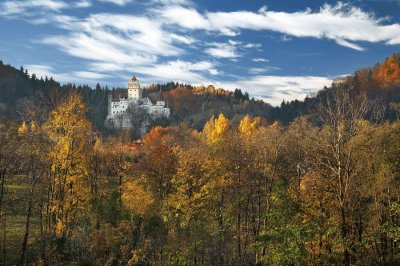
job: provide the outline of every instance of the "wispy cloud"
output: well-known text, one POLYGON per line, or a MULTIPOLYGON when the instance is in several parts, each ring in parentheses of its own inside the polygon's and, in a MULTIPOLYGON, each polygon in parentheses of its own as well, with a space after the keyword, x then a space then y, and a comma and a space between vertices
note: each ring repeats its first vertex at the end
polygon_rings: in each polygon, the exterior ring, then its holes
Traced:
POLYGON ((74 5, 75 7, 80 8, 88 8, 88 7, 92 6, 92 5, 91 1, 87 0, 81 0, 74 3, 74 5))
POLYGON ((332 82, 331 78, 316 76, 274 76, 256 75, 244 79, 240 79, 234 82, 217 82, 216 85, 233 90, 236 88, 244 89, 249 92, 252 97, 264 100, 274 106, 280 105, 283 100, 289 101, 297 99, 302 100, 309 94, 316 92, 325 86, 329 86, 332 82))
POLYGON ((98 0, 101 2, 111 3, 116 5, 123 6, 124 6, 132 2, 132 0, 98 0))
POLYGON ((243 56, 243 55, 242 51, 246 49, 251 49, 255 48, 258 49, 262 46, 261 45, 260 43, 242 43, 242 42, 229 39, 227 42, 220 43, 216 42, 207 43, 208 46, 211 46, 211 48, 208 48, 204 51, 208 54, 217 58, 226 58, 235 59, 243 56))
POLYGON ((247 43, 242 47, 247 48, 260 48, 262 45, 259 43, 247 43))
POLYGON ((48 37, 42 40, 43 43, 56 46, 60 49, 73 56, 96 61, 112 62, 125 64, 129 63, 135 65, 155 63, 157 60, 157 56, 177 56, 185 51, 173 44, 177 43, 191 44, 194 40, 186 36, 171 34, 163 30, 161 26, 157 21, 153 21, 146 17, 140 17, 128 15, 108 14, 94 14, 84 20, 75 21, 70 19, 66 20, 65 28, 70 28, 71 33, 67 35, 55 36, 48 37))
POLYGON ((43 78, 47 77, 48 78, 52 77, 56 80, 62 82, 67 82, 88 83, 92 83, 101 79, 111 77, 108 75, 94 72, 86 71, 76 71, 69 73, 57 73, 53 67, 46 65, 25 65, 24 67, 28 70, 30 74, 35 74, 39 78, 43 78))
POLYGON ((190 62, 176 60, 158 64, 153 66, 143 67, 135 67, 136 72, 151 77, 151 80, 157 82, 176 81, 184 83, 197 84, 203 82, 208 79, 203 74, 210 71, 215 74, 219 73, 218 72, 213 63, 208 61, 190 62))
POLYGON ((336 43, 342 46, 346 47, 359 51, 363 51, 366 50, 362 47, 354 43, 349 42, 343 39, 338 39, 337 38, 336 43))
POLYGON ((99 72, 82 71, 75 71, 77 72, 72 72, 74 73, 76 77, 84 79, 98 80, 100 79, 109 78, 110 76, 110 75, 98 73, 99 72))
POLYGON ((287 76, 265 75, 280 68, 263 65, 270 60, 256 55, 262 48, 260 43, 248 43, 239 38, 243 31, 271 31, 280 33, 287 39, 295 37, 302 38, 328 39, 334 41, 339 45, 360 51, 365 50, 358 42, 380 42, 389 45, 400 44, 400 25, 381 18, 376 18, 374 14, 366 12, 357 7, 339 2, 335 5, 324 4, 319 10, 313 11, 307 9, 295 12, 278 12, 262 7, 257 12, 247 11, 217 12, 199 11, 194 3, 188 0, 152 0, 142 5, 144 12, 129 14, 107 13, 92 13, 84 17, 75 17, 62 12, 67 9, 88 7, 102 1, 117 5, 126 12, 125 6, 134 0, 76 0, 72 1, 52 0, 23 0, 11 1, 7 0, 0 4, 0 15, 16 19, 21 18, 31 23, 51 25, 63 29, 56 34, 46 36, 35 42, 55 47, 70 56, 81 59, 82 64, 79 70, 58 73, 54 68, 44 65, 29 65, 27 68, 42 75, 52 76, 61 81, 75 81, 88 82, 115 76, 123 77, 133 72, 146 82, 158 82, 177 81, 198 84, 212 83, 230 89, 241 88, 248 91, 252 96, 264 99, 276 105, 283 100, 303 99, 307 93, 316 91, 331 83, 331 78, 316 76, 287 76), (251 66, 238 77, 233 77, 235 73, 226 73, 222 65, 244 59, 248 55, 255 56, 251 61, 258 64, 251 66), (196 56, 187 57, 193 50, 196 56), (201 38, 206 35, 206 40, 201 38))
POLYGON ((237 51, 236 46, 230 43, 218 43, 214 42, 209 44, 212 47, 207 49, 206 48, 205 52, 212 56, 219 58, 237 58, 241 56, 237 51))
POLYGON ((255 58, 251 60, 254 62, 269 62, 270 60, 269 59, 261 58, 255 58))
POLYGON ((167 5, 191 5, 193 4, 191 0, 151 0, 152 3, 167 5))
POLYGON ((176 6, 159 9, 157 12, 169 22, 187 29, 201 29, 210 32, 217 32, 224 35, 231 36, 239 35, 241 30, 270 31, 279 32, 285 34, 287 40, 290 36, 301 37, 309 37, 319 39, 327 39, 334 40, 340 45, 362 51, 362 47, 354 43, 360 41, 376 43, 381 42, 391 45, 400 44, 400 24, 386 24, 384 19, 376 18, 374 14, 366 12, 359 8, 345 3, 339 2, 335 5, 325 4, 317 12, 313 12, 309 9, 292 13, 286 12, 282 12, 270 11, 265 8, 261 8, 258 13, 247 11, 221 12, 209 12, 201 13, 191 7, 176 6))
POLYGON ((59 74, 55 73, 53 68, 49 66, 43 65, 25 65, 24 68, 28 70, 30 74, 34 74, 39 78, 43 78, 48 77, 48 78, 52 77, 61 82, 65 81, 69 78, 68 75, 59 74))
POLYGON ((27 0, 13 1, 7 0, 0 4, 0 14, 6 16, 10 16, 14 15, 23 14, 28 10, 34 8, 38 8, 45 9, 57 12, 59 12, 64 9, 70 6, 66 2, 57 0, 37 0, 25 1, 27 0))
POLYGON ((60 13, 65 9, 80 8, 87 8, 92 6, 92 2, 89 0, 76 0, 72 1, 54 0, 7 0, 0 4, 0 16, 3 16, 11 18, 23 18, 30 19, 27 21, 36 24, 41 24, 48 23, 53 17, 57 17, 54 14, 58 16, 65 16, 60 13))
POLYGON ((251 74, 255 75, 256 74, 262 74, 268 72, 274 71, 276 70, 280 70, 280 68, 279 67, 267 66, 265 67, 260 68, 258 67, 253 67, 248 69, 248 73, 251 74))

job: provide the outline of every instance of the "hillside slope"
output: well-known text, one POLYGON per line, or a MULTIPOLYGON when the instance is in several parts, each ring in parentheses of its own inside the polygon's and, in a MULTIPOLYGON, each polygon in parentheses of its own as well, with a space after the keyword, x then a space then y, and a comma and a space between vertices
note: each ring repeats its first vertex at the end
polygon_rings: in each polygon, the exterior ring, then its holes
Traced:
MULTIPOLYGON (((353 75, 334 82, 330 88, 322 88, 315 97, 308 97, 303 101, 284 102, 278 107, 273 107, 267 103, 259 100, 250 99, 249 95, 238 89, 233 92, 211 86, 194 87, 186 84, 171 83, 152 85, 145 89, 145 95, 154 101, 159 100, 165 100, 172 111, 171 118, 153 122, 165 126, 184 122, 194 128, 201 129, 211 116, 216 116, 220 113, 224 113, 230 119, 247 115, 262 117, 271 122, 276 121, 287 124, 299 116, 308 114, 312 112, 327 92, 334 87, 337 87, 352 91, 352 95, 366 94, 369 98, 382 101, 388 110, 385 114, 385 118, 392 119, 394 115, 394 111, 390 109, 391 103, 400 103, 400 52, 388 58, 381 64, 358 70, 353 75)), ((70 92, 75 91, 81 93, 89 107, 89 118, 97 130, 104 131, 103 122, 107 114, 107 95, 111 93, 117 94, 126 93, 125 89, 115 88, 111 90, 98 84, 95 89, 85 86, 70 84, 62 85, 52 78, 38 79, 34 74, 30 75, 27 70, 15 68, 0 61, 0 118, 8 120, 19 120, 19 115, 27 102, 39 103, 50 110, 70 92)))

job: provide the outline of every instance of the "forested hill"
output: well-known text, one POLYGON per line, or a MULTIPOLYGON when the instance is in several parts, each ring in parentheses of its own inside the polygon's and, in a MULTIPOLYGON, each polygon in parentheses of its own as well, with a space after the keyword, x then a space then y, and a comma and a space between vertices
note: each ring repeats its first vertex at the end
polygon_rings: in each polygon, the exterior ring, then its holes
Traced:
POLYGON ((278 107, 272 109, 270 115, 271 120, 276 120, 286 124, 292 121, 297 117, 310 114, 315 110, 321 101, 326 97, 327 93, 336 87, 343 90, 348 90, 353 97, 364 93, 368 98, 385 107, 385 118, 393 120, 399 111, 400 93, 400 52, 389 57, 381 64, 357 70, 353 75, 336 80, 329 89, 326 87, 319 91, 315 97, 308 97, 303 101, 298 101, 284 102, 278 107))
POLYGON ((35 74, 29 75, 28 70, 24 70, 21 66, 19 70, 9 65, 4 64, 0 60, 0 119, 7 120, 19 120, 21 112, 23 111, 26 104, 32 103, 38 106, 45 110, 51 110, 61 102, 67 95, 73 91, 78 91, 83 97, 89 106, 89 110, 88 114, 89 118, 95 127, 99 129, 103 126, 105 116, 107 115, 107 102, 108 88, 101 88, 99 84, 94 90, 87 85, 79 86, 72 84, 62 85, 51 77, 41 78, 37 78, 35 74))
MULTIPOLYGON (((126 89, 102 87, 98 84, 94 90, 86 85, 82 85, 69 84, 63 85, 51 78, 37 78, 34 74, 30 75, 28 70, 21 68, 17 69, 0 61, 0 118, 7 120, 20 120, 19 114, 23 111, 25 105, 31 102, 37 105, 42 105, 44 109, 51 110, 60 103, 65 96, 73 91, 78 92, 82 95, 89 107, 88 117, 95 127, 99 130, 104 130, 103 125, 107 112, 107 95, 112 94, 117 95, 126 93, 126 89)), ((170 119, 163 121, 155 121, 155 123, 166 125, 177 124, 181 122, 186 122, 193 127, 201 129, 211 116, 222 113, 226 114, 230 118, 236 115, 242 116, 249 114, 253 116, 268 117, 268 114, 271 109, 270 105, 259 100, 250 99, 248 94, 238 90, 232 92, 221 89, 215 89, 212 85, 206 88, 202 87, 193 87, 189 85, 170 82, 171 83, 153 85, 145 88, 144 95, 149 97, 154 101, 160 99, 165 99, 172 111, 170 119)))
MULTIPOLYGON (((271 122, 276 121, 287 124, 302 115, 306 115, 313 112, 321 100, 334 87, 339 87, 351 91, 352 95, 366 94, 369 98, 380 101, 386 107, 385 118, 392 119, 395 115, 396 103, 400 102, 400 53, 387 58, 383 63, 356 71, 353 75, 333 83, 331 88, 323 88, 313 97, 308 97, 303 101, 284 102, 278 107, 274 107, 259 100, 250 99, 249 95, 238 89, 233 92, 212 86, 204 87, 194 87, 190 85, 171 82, 164 84, 151 85, 145 89, 145 96, 149 96, 153 101, 162 99, 167 101, 168 105, 171 109, 171 117, 166 120, 154 122, 165 126, 185 122, 193 128, 201 129, 211 116, 216 116, 220 113, 224 113, 229 118, 240 118, 248 114, 254 117, 261 117, 271 122)), ((30 102, 52 110, 70 91, 77 91, 82 95, 89 107, 89 119, 98 130, 104 130, 103 123, 107 113, 107 95, 111 93, 115 94, 126 93, 125 89, 101 87, 98 83, 95 89, 85 86, 70 84, 63 85, 51 78, 37 78, 34 74, 30 75, 27 70, 15 68, 0 61, 0 118, 8 120, 18 120, 21 112, 26 104, 30 102)))

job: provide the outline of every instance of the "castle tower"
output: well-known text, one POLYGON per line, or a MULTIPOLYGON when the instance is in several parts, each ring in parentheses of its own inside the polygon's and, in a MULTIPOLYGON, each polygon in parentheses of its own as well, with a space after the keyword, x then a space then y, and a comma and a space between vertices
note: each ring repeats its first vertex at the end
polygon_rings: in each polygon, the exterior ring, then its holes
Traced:
POLYGON ((139 81, 134 75, 128 82, 128 98, 131 99, 138 99, 142 98, 142 90, 140 87, 139 81))

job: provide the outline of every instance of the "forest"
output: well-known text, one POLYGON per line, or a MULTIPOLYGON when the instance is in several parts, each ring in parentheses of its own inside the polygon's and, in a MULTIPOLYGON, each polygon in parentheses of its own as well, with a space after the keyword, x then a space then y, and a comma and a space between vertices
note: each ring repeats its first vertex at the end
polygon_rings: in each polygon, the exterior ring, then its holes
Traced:
MULTIPOLYGON (((250 102, 262 111, 261 104, 240 92, 213 91, 209 88, 198 89, 179 87, 184 96, 169 99, 181 108, 186 105, 185 97, 228 98, 238 103, 238 108, 215 114, 211 112, 204 125, 186 119, 178 120, 180 112, 175 111, 176 121, 154 126, 142 139, 135 140, 130 130, 120 129, 106 133, 99 128, 91 117, 93 110, 86 94, 79 89, 36 89, 41 92, 18 101, 18 111, 4 104, 0 128, 0 263, 7 265, 333 265, 400 265, 400 110, 396 92, 400 89, 399 55, 393 55, 382 64, 361 72, 320 92, 316 97, 297 104, 303 106, 311 101, 313 106, 285 121, 245 112, 250 102)), ((174 89, 170 89, 153 97, 167 97, 174 89)), ((265 113, 284 111, 269 106, 265 113)), ((98 96, 104 89, 98 88, 98 96)))

